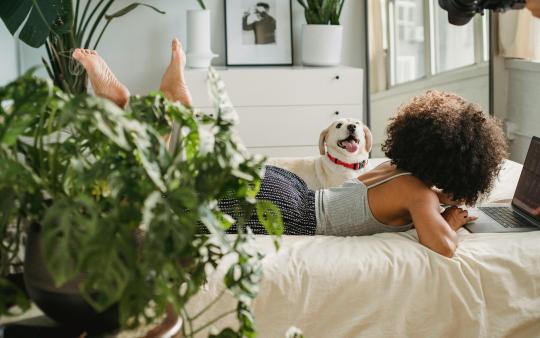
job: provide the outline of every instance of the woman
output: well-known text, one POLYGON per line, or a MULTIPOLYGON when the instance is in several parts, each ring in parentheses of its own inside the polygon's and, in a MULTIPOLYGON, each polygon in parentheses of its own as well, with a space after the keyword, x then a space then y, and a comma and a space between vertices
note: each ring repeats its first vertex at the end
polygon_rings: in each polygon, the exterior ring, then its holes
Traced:
MULTIPOLYGON (((506 155, 506 145, 502 131, 496 120, 485 115, 478 106, 468 103, 456 95, 435 91, 429 91, 424 95, 418 96, 402 107, 387 128, 387 138, 383 145, 383 152, 391 160, 339 187, 315 191, 309 190, 304 182, 291 172, 271 166, 267 167, 257 198, 271 201, 281 209, 285 227, 285 234, 353 236, 368 235, 381 232, 405 231, 415 227, 421 244, 440 254, 449 257, 453 256, 458 244, 456 231, 465 224, 474 220, 459 204, 473 205, 481 195, 489 192, 506 155), (440 204, 453 205, 441 213, 440 204)), ((129 92, 114 76, 105 63, 94 51, 76 50, 73 55, 86 69, 96 94, 110 99, 122 107, 127 104, 129 92)), ((172 58, 163 78, 160 88, 168 99, 192 106, 191 97, 183 75, 183 53, 179 41, 175 39, 172 45, 172 58)), ((226 199, 219 202, 220 209, 236 218, 237 203, 236 199, 226 199)), ((257 234, 266 234, 264 229, 254 211, 246 223, 257 234)), ((229 231, 236 232, 234 225, 229 231)))

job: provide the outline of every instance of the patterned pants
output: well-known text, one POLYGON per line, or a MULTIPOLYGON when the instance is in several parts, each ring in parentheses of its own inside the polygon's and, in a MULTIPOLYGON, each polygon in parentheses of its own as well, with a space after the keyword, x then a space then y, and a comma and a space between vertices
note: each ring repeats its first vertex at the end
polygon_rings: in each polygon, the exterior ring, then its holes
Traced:
MULTIPOLYGON (((309 189, 303 180, 295 174, 284 169, 272 166, 267 166, 264 177, 262 181, 260 189, 256 197, 257 200, 267 200, 272 202, 281 210, 284 226, 284 234, 289 235, 314 235, 316 230, 315 199, 315 192, 309 189)), ((234 199, 221 199, 218 204, 221 210, 236 219, 241 215, 238 214, 239 206, 238 200, 234 199)), ((268 234, 259 220, 254 209, 248 220, 245 224, 251 228, 254 234, 268 234)), ((226 232, 231 233, 238 232, 235 224, 226 232)))

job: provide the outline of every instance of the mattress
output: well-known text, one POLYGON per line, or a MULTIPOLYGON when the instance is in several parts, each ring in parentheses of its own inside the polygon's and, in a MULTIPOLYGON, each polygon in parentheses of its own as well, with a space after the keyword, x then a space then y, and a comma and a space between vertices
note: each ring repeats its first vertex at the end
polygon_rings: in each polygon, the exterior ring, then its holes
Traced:
MULTIPOLYGON (((386 233, 360 237, 286 236, 282 238, 280 250, 276 252, 271 239, 266 236, 257 236, 256 243, 266 254, 264 261, 264 277, 259 294, 254 303, 254 311, 259 337, 283 337, 288 328, 296 326, 308 337, 540 337, 540 232, 501 234, 473 234, 464 229, 459 230, 459 246, 453 258, 446 258, 420 245, 415 229, 401 233, 386 233)), ((495 188, 485 201, 492 202, 512 198, 521 168, 519 164, 507 160, 499 177, 495 188)), ((212 275, 206 288, 195 297, 188 307, 193 313, 202 308, 218 295, 222 288, 221 280, 228 265, 226 261, 212 275)), ((234 306, 233 297, 224 297, 208 314, 199 319, 200 324, 234 306)), ((230 316, 215 324, 216 329, 226 326, 234 326, 235 318, 230 316)), ((372 167, 383 160, 372 160, 372 167)))

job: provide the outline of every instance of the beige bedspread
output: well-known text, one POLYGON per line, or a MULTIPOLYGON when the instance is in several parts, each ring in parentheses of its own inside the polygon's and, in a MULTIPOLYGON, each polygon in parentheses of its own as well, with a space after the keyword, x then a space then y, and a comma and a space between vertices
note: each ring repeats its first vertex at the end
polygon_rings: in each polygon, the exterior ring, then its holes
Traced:
MULTIPOLYGON (((505 234, 472 234, 463 229, 459 232, 460 244, 455 256, 450 259, 439 255, 419 244, 415 230, 403 233, 381 234, 365 237, 284 237, 280 251, 276 253, 269 237, 259 236, 256 241, 267 255, 264 261, 265 276, 260 293, 254 304, 255 315, 260 337, 282 337, 290 326, 301 328, 307 337, 540 337, 540 232, 505 234)), ((511 198, 521 169, 519 164, 507 162, 495 189, 488 200, 493 201, 511 198)), ((224 266, 212 276, 207 289, 191 303, 192 312, 201 308, 219 293, 224 266)), ((224 298, 204 320, 234 306, 230 298, 224 298)), ((215 327, 234 324, 234 317, 227 317, 215 327)))

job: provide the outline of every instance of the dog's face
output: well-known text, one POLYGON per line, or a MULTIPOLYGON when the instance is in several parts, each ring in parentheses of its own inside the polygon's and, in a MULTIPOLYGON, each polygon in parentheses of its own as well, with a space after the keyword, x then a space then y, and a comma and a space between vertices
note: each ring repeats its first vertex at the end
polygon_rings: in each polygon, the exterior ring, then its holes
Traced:
POLYGON ((355 158, 359 155, 366 155, 371 151, 372 141, 372 136, 370 131, 359 119, 343 118, 333 122, 328 128, 321 132, 319 146, 321 155, 325 155, 327 150, 331 155, 347 159, 355 158))

